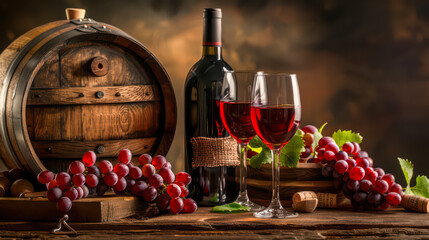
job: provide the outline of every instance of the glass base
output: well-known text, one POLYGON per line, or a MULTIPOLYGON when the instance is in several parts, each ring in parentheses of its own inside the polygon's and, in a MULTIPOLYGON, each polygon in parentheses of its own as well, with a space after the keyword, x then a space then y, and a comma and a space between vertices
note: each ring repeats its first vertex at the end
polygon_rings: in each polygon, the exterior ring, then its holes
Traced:
POLYGON ((247 195, 247 194, 244 196, 239 195, 237 199, 234 201, 236 202, 243 206, 247 206, 251 212, 255 212, 263 210, 265 207, 257 204, 250 201, 247 195))
POLYGON ((261 218, 293 218, 298 216, 298 213, 294 212, 290 212, 283 208, 273 208, 269 207, 264 210, 257 212, 253 213, 254 217, 261 218))

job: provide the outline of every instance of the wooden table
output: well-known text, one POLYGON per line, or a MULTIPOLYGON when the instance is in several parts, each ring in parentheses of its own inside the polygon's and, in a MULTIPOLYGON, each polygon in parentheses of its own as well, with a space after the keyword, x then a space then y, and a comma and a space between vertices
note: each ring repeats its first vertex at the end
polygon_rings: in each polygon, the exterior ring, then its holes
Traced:
MULTIPOLYGON (((220 214, 210 213, 210 208, 201 207, 195 214, 164 215, 152 218, 128 218, 113 222, 103 223, 70 223, 78 232, 80 238, 87 239, 91 238, 104 239, 223 239, 313 239, 336 238, 355 238, 359 237, 368 238, 429 238, 429 214, 408 212, 400 208, 383 211, 371 212, 347 210, 340 210, 318 209, 313 213, 301 213, 298 218, 290 219, 258 219, 253 217, 251 213, 229 214, 220 214)), ((51 222, 19 222, 1 221, 0 226, 0 238, 74 238, 67 236, 56 236, 49 233, 58 224, 51 222)))

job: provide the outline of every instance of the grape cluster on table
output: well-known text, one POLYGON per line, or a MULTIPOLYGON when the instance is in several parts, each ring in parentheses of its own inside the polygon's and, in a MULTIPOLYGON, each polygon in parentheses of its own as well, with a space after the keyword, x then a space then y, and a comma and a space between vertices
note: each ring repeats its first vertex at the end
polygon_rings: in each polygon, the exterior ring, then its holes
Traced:
POLYGON ((301 158, 306 160, 309 163, 313 162, 324 164, 322 171, 322 175, 327 178, 332 178, 335 188, 342 191, 347 198, 351 200, 353 208, 374 209, 383 210, 391 206, 395 206, 400 205, 404 194, 401 185, 395 182, 395 177, 391 174, 385 174, 384 170, 380 168, 373 168, 373 160, 369 156, 367 152, 361 150, 360 145, 355 142, 347 142, 340 146, 337 145, 333 138, 325 136, 318 141, 318 146, 313 150, 312 145, 317 128, 311 125, 308 125, 302 128, 305 147, 305 151, 301 153, 301 158))
POLYGON ((61 172, 55 175, 54 173, 48 170, 43 171, 38 174, 38 181, 47 187, 47 197, 49 200, 57 203, 57 209, 64 213, 70 211, 73 200, 85 198, 89 195, 94 195, 103 196, 109 189, 113 188, 114 192, 119 195, 131 194, 143 198, 146 202, 155 203, 160 210, 170 210, 171 213, 176 214, 180 212, 192 213, 197 210, 197 203, 191 198, 185 199, 189 192, 187 187, 191 181, 191 176, 185 172, 179 172, 175 176, 171 169, 171 165, 164 156, 158 155, 152 158, 149 154, 144 154, 139 157, 139 166, 136 166, 131 162, 132 156, 131 150, 125 149, 120 151, 118 158, 119 162, 114 167, 110 161, 102 160, 96 167, 96 155, 92 150, 85 153, 81 161, 75 161, 70 164, 67 172, 61 172))

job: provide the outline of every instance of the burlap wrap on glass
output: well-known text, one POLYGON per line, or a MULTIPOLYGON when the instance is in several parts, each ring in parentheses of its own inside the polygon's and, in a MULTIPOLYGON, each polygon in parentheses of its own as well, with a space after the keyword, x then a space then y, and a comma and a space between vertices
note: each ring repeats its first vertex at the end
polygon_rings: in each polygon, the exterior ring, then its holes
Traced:
POLYGON ((193 148, 192 166, 193 168, 201 166, 209 167, 228 166, 237 166, 240 164, 239 157, 237 149, 238 146, 236 141, 232 137, 222 138, 195 137, 194 137, 190 140, 193 148))

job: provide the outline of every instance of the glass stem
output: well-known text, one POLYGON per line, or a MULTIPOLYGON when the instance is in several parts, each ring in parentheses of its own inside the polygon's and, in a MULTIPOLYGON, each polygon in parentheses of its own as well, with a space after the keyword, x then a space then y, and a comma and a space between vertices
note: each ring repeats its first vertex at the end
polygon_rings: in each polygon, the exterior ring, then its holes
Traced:
POLYGON ((282 208, 280 201, 279 192, 280 171, 280 163, 279 159, 280 155, 280 149, 273 149, 272 152, 272 175, 273 193, 272 200, 270 206, 270 207, 277 208, 282 208))
POLYGON ((240 164, 240 187, 238 200, 243 201, 248 201, 247 188, 247 181, 246 183, 247 175, 247 143, 241 143, 239 144, 240 164))
POLYGON ((219 186, 219 194, 218 198, 219 204, 222 204, 226 202, 226 198, 225 177, 225 173, 226 167, 224 166, 220 166, 219 186))

